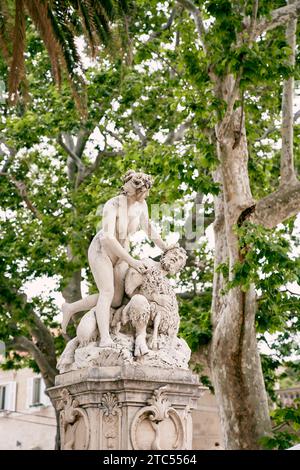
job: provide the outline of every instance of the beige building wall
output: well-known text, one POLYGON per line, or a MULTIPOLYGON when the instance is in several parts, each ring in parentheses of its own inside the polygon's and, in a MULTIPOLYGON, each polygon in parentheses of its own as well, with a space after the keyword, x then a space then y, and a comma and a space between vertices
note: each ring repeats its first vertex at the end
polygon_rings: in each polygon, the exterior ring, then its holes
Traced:
MULTIPOLYGON (((54 449, 56 429, 56 422, 54 410, 48 399, 41 390, 41 398, 42 406, 32 406, 32 379, 40 377, 30 369, 21 369, 16 371, 0 371, 0 386, 8 385, 9 396, 6 397, 6 402, 9 409, 6 411, 0 410, 0 450, 54 449)), ((42 389, 44 388, 42 383, 42 389)))
POLYGON ((223 446, 221 432, 221 428, 219 415, 215 397, 208 389, 198 400, 198 409, 193 411, 192 415, 193 419, 193 450, 222 450, 223 446))

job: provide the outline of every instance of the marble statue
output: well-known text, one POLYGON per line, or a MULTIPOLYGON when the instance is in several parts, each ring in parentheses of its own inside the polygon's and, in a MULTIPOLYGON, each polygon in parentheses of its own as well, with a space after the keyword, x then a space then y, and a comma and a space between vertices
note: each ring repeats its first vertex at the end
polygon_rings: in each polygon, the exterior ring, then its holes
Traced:
POLYGON ((47 390, 59 414, 61 438, 61 448, 65 450, 118 450, 192 449, 193 426, 191 410, 196 407, 200 391, 198 377, 189 370, 190 349, 185 341, 178 336, 180 318, 174 284, 169 278, 182 270, 186 263, 186 251, 177 244, 167 246, 155 230, 148 216, 148 208, 145 200, 152 184, 151 177, 141 172, 128 171, 125 176, 121 194, 111 199, 105 204, 103 214, 103 227, 92 240, 88 253, 89 264, 99 292, 76 302, 63 304, 63 332, 74 314, 85 311, 76 329, 76 336, 68 342, 57 364, 59 372, 55 379, 55 386, 47 390), (129 252, 129 238, 141 227, 162 251, 159 262, 150 258, 134 259, 129 252))
POLYGON ((71 304, 67 303, 63 305, 63 331, 74 313, 89 310, 82 318, 77 328, 77 334, 68 344, 60 359, 57 367, 62 372, 91 365, 119 365, 125 362, 132 362, 146 356, 143 361, 151 365, 187 368, 190 355, 190 351, 184 340, 177 338, 179 323, 178 305, 175 293, 167 276, 176 274, 186 265, 186 252, 176 244, 167 246, 157 233, 148 217, 148 210, 145 200, 152 182, 150 176, 132 171, 126 173, 121 195, 111 199, 105 204, 103 214, 103 229, 94 237, 88 252, 89 261, 99 292, 71 304), (129 253, 129 236, 138 230, 141 225, 149 236, 163 251, 159 263, 150 258, 135 260, 129 253))
MULTIPOLYGON (((180 366, 181 362, 176 360, 176 355, 172 344, 184 351, 183 362, 187 365, 190 356, 188 348, 182 339, 177 338, 180 320, 178 310, 178 305, 175 292, 166 275, 175 274, 185 266, 186 258, 185 251, 181 248, 175 247, 166 251, 158 262, 148 258, 142 260, 147 270, 142 274, 133 268, 129 268, 125 276, 125 294, 122 305, 116 309, 110 308, 110 327, 115 339, 116 352, 124 354, 124 348, 128 349, 123 360, 128 361, 150 353, 149 349, 153 351, 160 350, 154 361, 151 357, 151 364, 160 363, 159 355, 164 346, 169 350, 167 354, 172 358, 172 362, 180 366), (163 345, 159 347, 160 339, 163 345), (149 340, 147 345, 147 335, 149 340)), ((99 366, 102 361, 100 349, 97 345, 99 338, 99 333, 97 325, 95 308, 93 308, 83 316, 77 328, 77 336, 70 341, 60 359, 58 366, 59 371, 65 371, 78 366, 75 359, 75 351, 81 349, 83 353, 100 353, 96 362, 99 366)), ((95 307, 98 299, 98 294, 93 297, 95 307)), ((113 366, 114 354, 110 360, 113 366)), ((102 354, 103 358, 107 358, 107 354, 102 354)))
POLYGON ((88 258, 90 267, 100 294, 92 295, 72 304, 66 303, 62 306, 63 316, 62 331, 65 332, 70 319, 75 312, 91 309, 96 304, 96 315, 98 327, 100 334, 100 347, 113 347, 114 343, 111 338, 109 330, 110 307, 117 307, 121 305, 124 294, 124 283, 125 275, 129 267, 133 268, 140 273, 145 272, 146 268, 143 261, 135 259, 129 254, 129 238, 141 228, 158 247, 165 251, 169 248, 156 231, 148 215, 146 200, 152 185, 152 177, 146 174, 129 170, 125 175, 121 193, 107 201, 103 209, 102 229, 98 232, 92 241, 88 251, 88 258))

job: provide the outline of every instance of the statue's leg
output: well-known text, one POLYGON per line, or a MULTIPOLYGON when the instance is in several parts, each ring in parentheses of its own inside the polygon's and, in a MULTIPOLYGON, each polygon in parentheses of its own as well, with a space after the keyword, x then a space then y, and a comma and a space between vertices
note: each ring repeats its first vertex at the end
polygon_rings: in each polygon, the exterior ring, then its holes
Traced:
POLYGON ((150 346, 152 348, 150 349, 157 350, 158 348, 158 330, 161 319, 161 312, 158 310, 155 315, 153 323, 153 334, 150 346))
POLYGON ((61 373, 67 372, 71 367, 74 361, 75 351, 79 345, 79 341, 77 337, 74 337, 73 339, 68 342, 57 364, 57 368, 60 372, 61 373))
POLYGON ((133 296, 129 303, 126 306, 123 311, 124 318, 128 318, 135 330, 135 346, 134 355, 139 356, 147 354, 149 350, 146 343, 146 329, 150 316, 150 304, 144 296, 138 294, 133 296))
POLYGON ((122 302, 124 296, 125 288, 125 276, 129 266, 126 262, 122 260, 123 261, 118 261, 114 267, 114 296, 112 302, 112 307, 116 308, 120 306, 122 302))
POLYGON ((114 278, 112 262, 104 250, 98 251, 92 245, 89 250, 89 262, 97 286, 99 291, 99 295, 96 307, 96 317, 100 335, 100 347, 114 347, 115 345, 109 334, 110 310, 111 305, 114 293, 114 278))
POLYGON ((137 328, 136 329, 135 343, 134 356, 138 357, 139 356, 145 355, 149 353, 149 349, 146 342, 146 325, 142 325, 141 327, 137 328))
POLYGON ((122 312, 125 307, 125 305, 120 305, 122 306, 116 309, 111 308, 110 323, 111 332, 115 334, 118 334, 120 330, 121 326, 122 312))
POLYGON ((84 314, 80 321, 76 331, 77 337, 79 341, 80 347, 88 345, 91 342, 96 342, 99 336, 95 314, 95 309, 93 309, 88 312, 84 314))
POLYGON ((75 313, 88 310, 96 306, 98 300, 99 294, 92 294, 82 299, 72 303, 64 303, 61 308, 62 310, 63 315, 62 326, 62 332, 66 334, 66 329, 69 322, 71 318, 75 313))

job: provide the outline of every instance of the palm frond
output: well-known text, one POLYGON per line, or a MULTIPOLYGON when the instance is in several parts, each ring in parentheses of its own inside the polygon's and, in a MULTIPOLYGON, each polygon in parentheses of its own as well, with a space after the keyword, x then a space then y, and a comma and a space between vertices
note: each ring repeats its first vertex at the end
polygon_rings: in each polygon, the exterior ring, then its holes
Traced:
POLYGON ((12 0, 0 0, 0 50, 10 69, 10 93, 15 95, 21 80, 24 75, 24 60, 26 11, 37 30, 44 44, 49 56, 53 77, 56 83, 61 84, 63 70, 69 82, 78 108, 83 109, 86 99, 82 75, 79 70, 81 66, 80 59, 76 46, 75 39, 83 33, 93 55, 96 55, 97 47, 101 44, 108 48, 110 54, 114 55, 121 50, 123 52, 125 48, 120 46, 121 37, 118 30, 122 31, 122 25, 126 27, 124 19, 128 9, 128 2, 123 0, 16 0, 15 14, 12 14, 11 5, 12 0), (10 18, 15 18, 13 49, 13 55, 11 49, 12 40, 7 27, 10 18))
POLYGON ((25 66, 24 56, 25 48, 25 32, 26 20, 25 15, 24 0, 16 0, 15 5, 16 12, 15 13, 15 24, 13 36, 13 54, 12 61, 10 69, 8 83, 9 99, 12 104, 17 102, 18 93, 18 88, 21 81, 24 76, 25 66))
POLYGON ((113 6, 110 1, 106 6, 105 6, 103 1, 93 0, 91 0, 94 12, 94 15, 99 17, 98 18, 99 20, 102 25, 103 29, 109 32, 110 29, 109 24, 114 18, 115 16, 115 12, 113 8, 113 6))
POLYGON ((49 12, 47 3, 42 0, 25 0, 26 7, 32 20, 40 35, 43 41, 48 52, 51 64, 52 72, 54 79, 56 83, 60 84, 61 80, 61 68, 58 57, 59 57, 59 46, 55 36, 53 32, 52 24, 49 18, 49 12))
POLYGON ((85 35, 88 41, 89 45, 91 49, 92 56, 94 57, 96 52, 96 47, 94 31, 96 30, 93 16, 93 12, 91 10, 91 6, 90 2, 86 1, 82 1, 80 2, 79 3, 79 12, 82 19, 82 23, 85 33, 85 35))
POLYGON ((97 34, 100 39, 100 41, 107 49, 112 56, 124 56, 128 48, 129 39, 128 39, 126 18, 127 6, 127 2, 123 2, 119 0, 109 1, 111 0, 91 0, 93 6, 96 24, 97 26, 97 34))
POLYGON ((100 39, 100 41, 104 46, 108 46, 111 38, 112 38, 111 32, 108 27, 107 29, 98 13, 97 15, 95 15, 96 30, 97 34, 100 39))
POLYGON ((4 59, 6 64, 8 65, 10 60, 10 55, 8 47, 8 43, 7 39, 3 33, 3 31, 1 27, 1 19, 0 21, 0 51, 4 59))
POLYGON ((63 68, 66 72, 66 77, 69 82, 75 102, 83 118, 86 114, 87 110, 86 93, 83 81, 81 77, 78 73, 78 69, 81 64, 80 58, 77 51, 74 35, 69 25, 68 16, 60 11, 56 7, 55 11, 49 11, 49 16, 56 39, 60 47, 59 50, 60 58, 63 68))
POLYGON ((128 14, 130 9, 130 7, 132 7, 133 6, 129 4, 133 2, 129 2, 126 0, 119 0, 118 3, 120 12, 124 14, 128 14))
POLYGON ((11 45, 13 38, 13 27, 11 24, 11 16, 9 13, 8 6, 6 0, 0 0, 0 50, 5 61, 8 66, 11 58, 11 45))
POLYGON ((120 2, 115 0, 93 0, 94 6, 97 11, 102 10, 102 12, 106 15, 109 20, 113 20, 117 13, 118 7, 118 6, 120 2))
POLYGON ((76 46, 74 40, 74 36, 69 28, 67 23, 62 19, 58 20, 57 10, 55 16, 52 11, 49 10, 48 14, 53 34, 55 35, 57 46, 58 44, 57 52, 63 65, 65 70, 72 76, 74 75, 74 71, 77 66, 80 65, 80 58, 77 52, 76 46))

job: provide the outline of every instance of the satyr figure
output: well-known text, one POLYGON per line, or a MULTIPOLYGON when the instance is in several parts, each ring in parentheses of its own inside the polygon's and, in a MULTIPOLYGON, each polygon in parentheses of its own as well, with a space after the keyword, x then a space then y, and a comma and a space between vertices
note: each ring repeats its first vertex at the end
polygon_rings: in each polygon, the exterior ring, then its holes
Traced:
POLYGON ((131 299, 127 305, 117 310, 112 319, 112 325, 116 326, 130 322, 135 330, 135 341, 134 356, 147 355, 148 347, 146 342, 147 326, 151 326, 152 334, 152 339, 149 347, 155 350, 158 346, 158 334, 162 334, 171 338, 176 336, 178 332, 180 319, 178 311, 178 305, 175 292, 166 276, 170 274, 173 275, 180 271, 185 266, 186 260, 186 254, 184 249, 178 247, 174 247, 166 251, 161 257, 159 262, 149 259, 142 260, 148 268, 146 272, 142 274, 133 268, 129 268, 125 280, 125 291, 127 295, 131 299))
MULTIPOLYGON (((179 327, 179 320, 178 305, 175 292, 167 276, 177 274, 186 264, 186 253, 184 249, 177 247, 173 247, 165 252, 161 257, 159 262, 146 258, 142 260, 147 270, 142 274, 133 268, 129 268, 125 276, 125 295, 121 306, 117 309, 111 308, 110 314, 111 318, 110 324, 112 331, 118 339, 120 332, 133 337, 133 354, 136 358, 147 354, 150 349, 157 350, 160 337, 176 338, 179 327), (147 335, 151 337, 147 345, 147 335)), ((83 316, 77 328, 77 336, 70 341, 61 357, 58 367, 61 371, 67 367, 71 366, 74 361, 74 355, 77 348, 84 347, 99 340, 99 333, 94 308, 93 308, 83 316)), ((93 296, 95 308, 97 302, 97 296, 93 296)))
POLYGON ((62 328, 64 333, 73 314, 80 311, 88 310, 96 305, 96 315, 97 323, 100 334, 100 347, 113 347, 115 342, 111 339, 109 326, 110 318, 110 309, 120 307, 124 296, 125 282, 125 276, 129 266, 142 275, 146 272, 147 266, 143 261, 135 259, 129 253, 129 237, 142 228, 151 240, 165 252, 169 248, 156 231, 148 216, 148 208, 146 202, 152 183, 152 177, 143 173, 129 170, 126 174, 120 194, 107 201, 103 209, 102 228, 96 235, 92 241, 88 251, 89 264, 97 286, 99 293, 87 297, 71 304, 66 303, 62 306, 63 316, 62 328))

